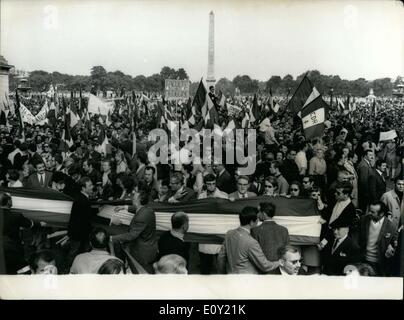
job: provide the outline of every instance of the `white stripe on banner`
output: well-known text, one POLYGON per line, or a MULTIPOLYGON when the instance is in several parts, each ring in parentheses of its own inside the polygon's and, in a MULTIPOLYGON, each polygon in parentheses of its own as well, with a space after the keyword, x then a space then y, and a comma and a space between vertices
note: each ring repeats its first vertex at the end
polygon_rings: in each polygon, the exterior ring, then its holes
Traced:
POLYGON ((293 216, 276 216, 272 219, 280 225, 286 227, 288 230, 290 235, 306 236, 319 237, 321 230, 321 225, 319 222, 320 216, 307 216, 303 217, 293 216))
MULTIPOLYGON (((209 234, 226 234, 229 230, 237 228, 240 224, 238 215, 226 214, 217 214, 194 213, 188 214, 189 218, 189 228, 188 232, 192 233, 209 234)), ((321 224, 318 223, 320 216, 306 216, 302 217, 296 216, 274 216, 274 221, 288 229, 290 235, 301 236, 319 237, 321 229, 321 224)), ((107 205, 100 208, 99 216, 111 219, 112 217, 120 219, 122 224, 129 225, 134 215, 127 211, 128 206, 122 206, 118 212, 115 212, 115 206, 107 205)), ((162 231, 171 230, 171 220, 172 212, 156 212, 156 229, 162 231)))
POLYGON ((32 211, 32 210, 39 211, 56 212, 54 213, 68 214, 70 215, 73 202, 71 201, 52 200, 42 199, 35 199, 22 197, 12 196, 12 205, 13 203, 12 209, 18 209, 32 211))

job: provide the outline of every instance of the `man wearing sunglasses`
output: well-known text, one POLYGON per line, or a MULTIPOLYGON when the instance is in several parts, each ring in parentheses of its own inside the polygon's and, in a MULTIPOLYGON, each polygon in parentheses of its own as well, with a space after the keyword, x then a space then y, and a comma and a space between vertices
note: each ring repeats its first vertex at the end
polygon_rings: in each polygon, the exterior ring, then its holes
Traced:
POLYGON ((299 249, 291 245, 287 245, 282 247, 278 250, 278 255, 280 259, 279 262, 280 263, 279 267, 268 273, 270 274, 276 274, 285 276, 306 275, 305 271, 301 267, 302 263, 301 256, 299 249))

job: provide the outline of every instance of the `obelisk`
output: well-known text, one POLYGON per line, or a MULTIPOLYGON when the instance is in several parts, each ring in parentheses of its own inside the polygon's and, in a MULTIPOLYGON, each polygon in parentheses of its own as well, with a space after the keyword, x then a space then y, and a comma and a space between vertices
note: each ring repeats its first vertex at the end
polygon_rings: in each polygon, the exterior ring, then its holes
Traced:
POLYGON ((209 39, 208 46, 209 44, 208 53, 208 69, 206 82, 208 91, 210 86, 215 86, 215 82, 216 82, 214 74, 214 14, 212 10, 209 15, 209 39))

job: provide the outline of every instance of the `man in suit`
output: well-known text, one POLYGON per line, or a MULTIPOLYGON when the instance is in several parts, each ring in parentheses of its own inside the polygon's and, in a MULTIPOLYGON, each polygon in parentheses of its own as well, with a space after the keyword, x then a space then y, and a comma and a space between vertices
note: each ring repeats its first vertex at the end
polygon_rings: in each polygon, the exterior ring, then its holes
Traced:
POLYGON ((258 196, 254 193, 248 191, 248 190, 250 186, 249 179, 247 176, 238 176, 237 181, 237 191, 230 194, 229 195, 229 199, 241 199, 254 197, 258 196))
POLYGON ((358 165, 357 169, 358 177, 358 194, 359 208, 365 213, 368 205, 371 201, 370 194, 369 181, 370 177, 373 173, 373 168, 372 164, 374 160, 374 154, 372 150, 367 150, 364 155, 363 159, 361 161, 358 165))
POLYGON ((369 214, 362 216, 360 223, 359 238, 359 243, 361 251, 361 257, 363 261, 371 265, 376 271, 377 275, 384 276, 390 275, 391 259, 395 253, 394 245, 397 237, 397 230, 394 224, 387 218, 388 208, 382 201, 376 201, 371 204, 369 208, 369 214))
POLYGON ((259 226, 251 229, 251 234, 253 238, 257 240, 261 247, 266 257, 270 261, 276 261, 279 259, 278 254, 278 250, 282 247, 286 246, 289 242, 289 234, 287 228, 279 225, 273 221, 274 214, 275 216, 276 207, 273 203, 269 202, 263 202, 259 204, 259 218, 264 222, 259 226))
POLYGON ((90 249, 89 240, 89 236, 92 229, 91 223, 93 219, 97 214, 98 210, 91 207, 91 204, 89 198, 93 192, 93 185, 91 179, 87 177, 80 178, 79 184, 81 188, 81 192, 77 196, 74 201, 72 206, 68 228, 68 235, 70 242, 70 250, 68 256, 68 266, 70 266, 77 254, 86 252, 90 249))
POLYGON ((283 164, 281 170, 285 178, 288 182, 289 183, 299 180, 299 169, 295 161, 296 154, 297 154, 296 150, 290 148, 287 152, 286 158, 283 162, 283 164))
POLYGON ((140 181, 144 184, 144 186, 148 191, 150 195, 150 200, 151 202, 158 198, 158 187, 156 179, 154 178, 156 171, 156 169, 152 166, 147 166, 145 167, 144 176, 144 180, 140 181))
POLYGON ((183 176, 180 172, 176 172, 171 176, 170 181, 170 186, 171 190, 168 193, 168 202, 173 203, 183 202, 192 200, 196 199, 196 192, 189 188, 184 185, 184 180, 183 176))
POLYGON ((95 160, 91 159, 86 159, 83 163, 83 170, 86 176, 88 176, 92 181, 95 186, 97 183, 102 181, 100 172, 96 169, 97 163, 95 160))
POLYGON ((42 162, 40 162, 36 164, 36 172, 30 175, 24 187, 29 188, 36 189, 48 187, 51 187, 52 177, 52 173, 47 171, 45 171, 45 164, 42 162))
POLYGON ((338 182, 336 186, 335 196, 337 201, 333 207, 329 210, 325 212, 325 220, 329 223, 323 225, 323 228, 327 228, 325 232, 325 240, 321 241, 321 246, 324 247, 328 240, 331 230, 330 228, 331 224, 336 223, 340 220, 346 222, 351 228, 353 225, 356 213, 356 210, 350 198, 351 193, 353 188, 351 182, 338 182))
POLYGON ((257 225, 257 215, 258 211, 256 208, 247 206, 243 208, 242 212, 239 215, 240 227, 236 229, 228 231, 218 256, 218 268, 220 273, 243 274, 250 274, 267 273, 279 267, 279 261, 273 262, 267 260, 258 242, 250 234, 252 228, 257 225))
POLYGON ((189 227, 189 220, 188 215, 184 212, 175 212, 171 217, 171 223, 172 229, 163 233, 158 241, 159 259, 164 256, 170 254, 176 254, 184 258, 188 264, 189 258, 190 243, 184 242, 184 237, 189 227))
POLYGON ((225 168, 223 164, 213 164, 213 169, 216 175, 216 185, 218 189, 227 193, 228 194, 234 191, 235 190, 234 186, 234 182, 230 174, 225 168))
POLYGON ((404 178, 400 177, 397 177, 394 182, 395 182, 395 188, 383 194, 380 200, 385 203, 388 209, 391 214, 390 220, 395 226, 398 230, 399 224, 399 220, 404 221, 404 200, 403 196, 404 190, 404 178))
POLYGON ((344 275, 344 267, 349 264, 360 262, 359 247, 352 237, 349 236, 349 230, 350 220, 345 221, 340 219, 330 225, 333 231, 333 233, 328 242, 322 250, 322 255, 323 273, 329 275, 344 275))
MULTIPOLYGON (((156 230, 156 218, 154 210, 151 208, 146 206, 149 201, 149 195, 147 191, 143 190, 133 196, 133 207, 130 207, 128 211, 135 213, 131 222, 127 233, 116 235, 111 237, 110 240, 113 244, 119 243, 125 246, 127 246, 131 255, 147 272, 152 273, 154 272, 153 265, 157 258, 158 254, 158 244, 156 230)), ((114 223, 116 222, 112 221, 110 222, 114 223)))
POLYGON ((381 196, 386 192, 386 183, 384 175, 387 167, 386 161, 378 159, 376 162, 376 167, 377 168, 373 169, 372 175, 369 178, 369 183, 370 199, 374 201, 380 200, 381 196))
POLYGON ((269 272, 269 274, 273 274, 286 276, 303 275, 307 275, 302 267, 301 269, 301 254, 298 248, 290 245, 282 246, 278 251, 278 257, 280 257, 279 263, 280 263, 279 267, 269 272))

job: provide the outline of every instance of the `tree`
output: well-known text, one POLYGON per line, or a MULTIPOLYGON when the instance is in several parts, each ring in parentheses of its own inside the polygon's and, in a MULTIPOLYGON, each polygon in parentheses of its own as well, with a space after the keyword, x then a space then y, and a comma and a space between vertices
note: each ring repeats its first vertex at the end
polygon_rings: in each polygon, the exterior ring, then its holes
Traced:
POLYGON ((235 91, 235 87, 233 83, 229 79, 225 78, 221 78, 216 84, 215 89, 218 93, 219 89, 223 94, 233 96, 235 91))
POLYGON ((393 85, 393 84, 390 78, 383 78, 379 79, 375 79, 372 83, 372 86, 374 90, 374 94, 377 96, 379 96, 383 95, 388 96, 392 95, 393 85))
POLYGON ((265 89, 268 93, 270 90, 271 89, 273 93, 279 90, 281 85, 282 80, 280 76, 271 76, 271 78, 266 82, 266 86, 265 89))
POLYGON ((187 73, 183 68, 179 68, 177 72, 176 71, 177 75, 177 78, 180 80, 184 80, 188 79, 188 77, 187 73))
POLYGON ((40 70, 36 70, 34 71, 33 71, 29 74, 28 81, 33 91, 40 91, 38 92, 48 91, 49 87, 52 82, 52 76, 48 72, 40 70))
POLYGON ((291 95, 293 92, 293 90, 295 90, 297 86, 298 81, 295 82, 292 75, 289 74, 283 77, 281 84, 282 93, 286 94, 289 92, 291 95))
POLYGON ((97 89, 104 91, 105 89, 105 79, 107 75, 107 73, 104 67, 100 66, 93 66, 91 70, 91 84, 97 89))
POLYGON ((241 93, 254 93, 258 91, 258 80, 253 80, 247 75, 242 75, 244 76, 237 75, 233 80, 233 85, 238 88, 239 88, 241 93))

